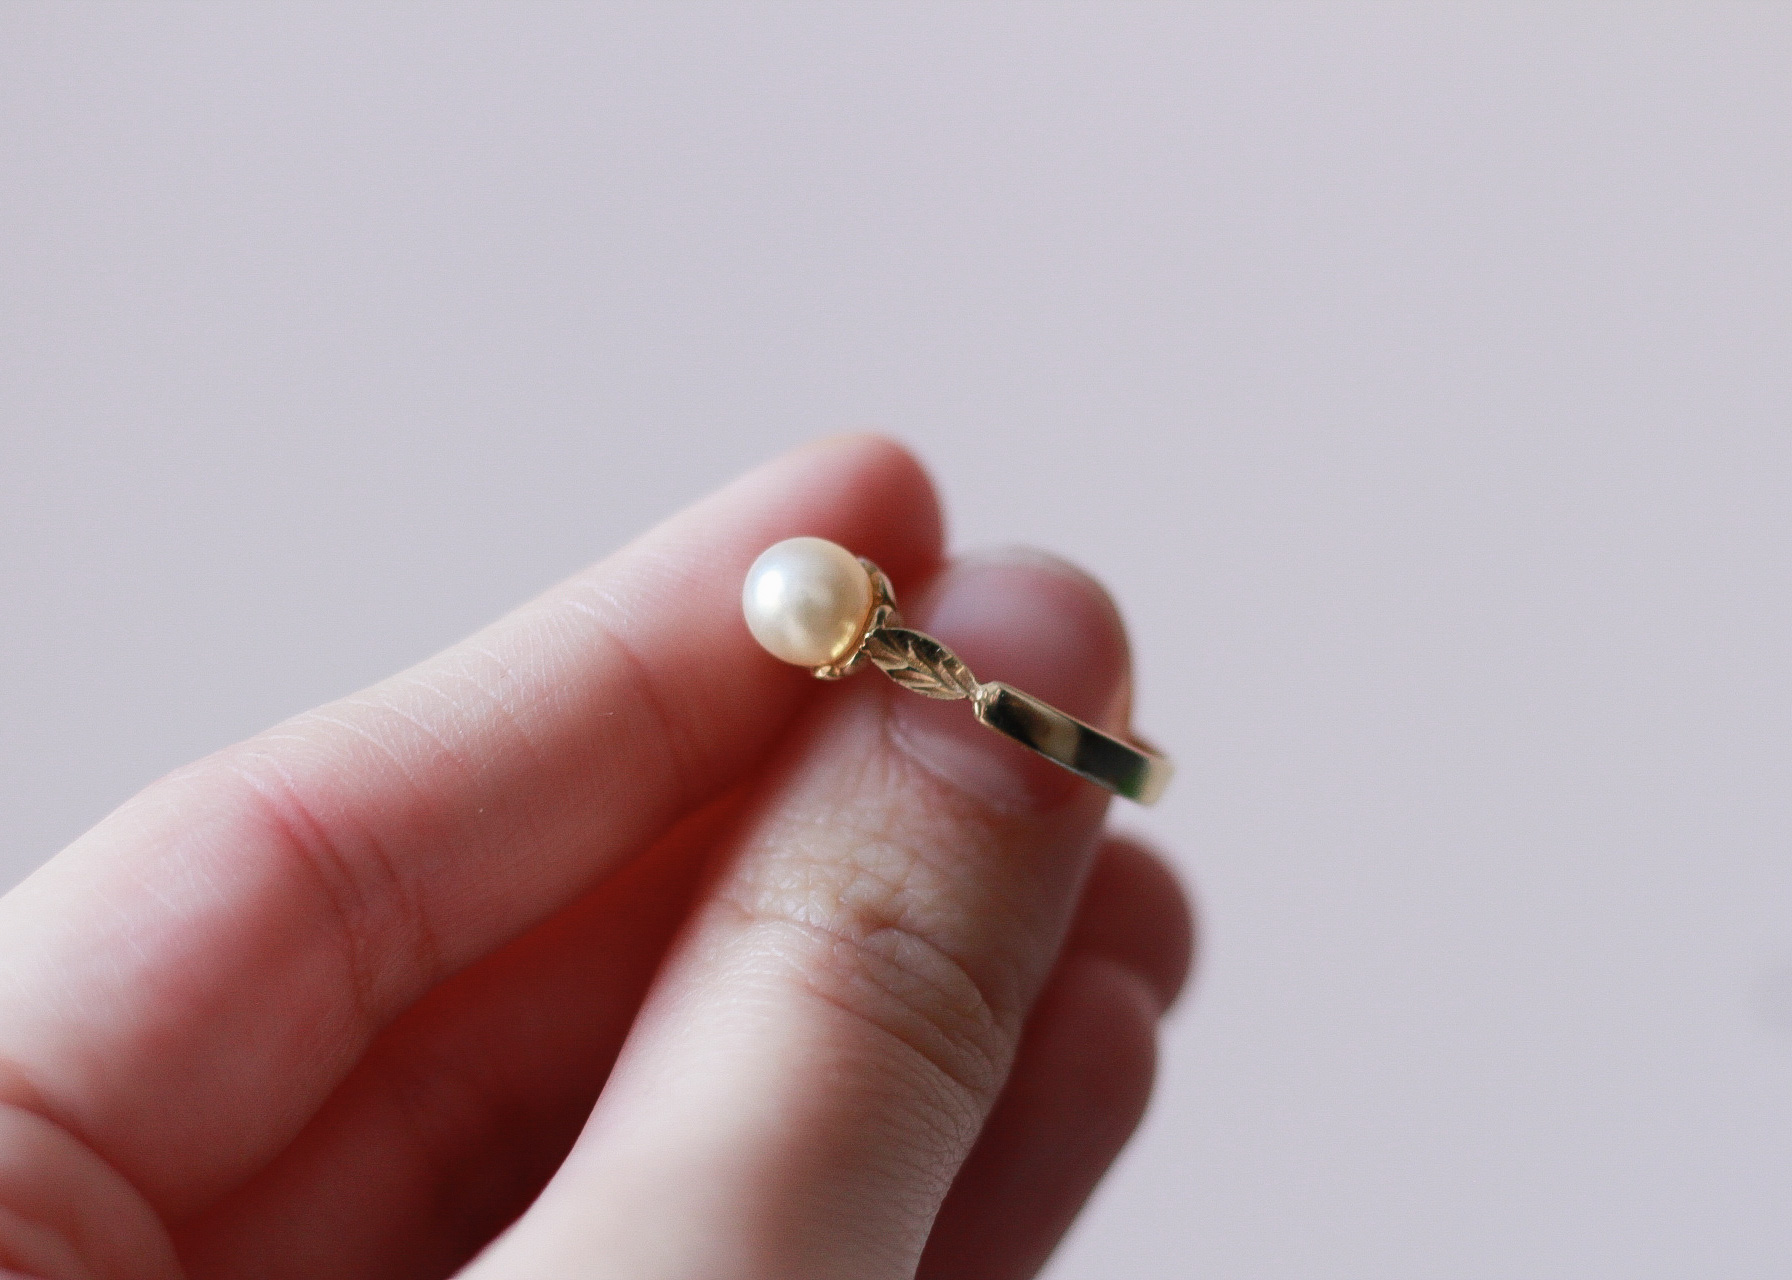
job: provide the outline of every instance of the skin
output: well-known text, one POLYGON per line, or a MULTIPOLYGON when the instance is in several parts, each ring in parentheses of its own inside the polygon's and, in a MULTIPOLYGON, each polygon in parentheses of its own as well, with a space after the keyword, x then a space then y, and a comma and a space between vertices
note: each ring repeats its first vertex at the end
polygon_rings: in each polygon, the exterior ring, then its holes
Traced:
POLYGON ((847 436, 814 444, 760 468, 458 646, 359 694, 303 715, 157 781, 0 900, 0 1271, 48 1280, 197 1277, 591 1277, 754 1280, 794 1276, 1008 1280, 1034 1275, 1138 1121, 1150 1090, 1157 1023, 1184 981, 1192 946, 1189 908, 1164 862, 1138 844, 1103 834, 1106 795, 976 725, 964 706, 915 698, 873 674, 826 686, 762 653, 738 616, 739 582, 760 549, 799 533, 827 537, 879 562, 902 591, 906 613, 985 671, 1111 728, 1125 725, 1131 686, 1122 624, 1100 586, 1059 561, 1019 554, 943 564, 937 498, 918 462, 887 440, 847 436))

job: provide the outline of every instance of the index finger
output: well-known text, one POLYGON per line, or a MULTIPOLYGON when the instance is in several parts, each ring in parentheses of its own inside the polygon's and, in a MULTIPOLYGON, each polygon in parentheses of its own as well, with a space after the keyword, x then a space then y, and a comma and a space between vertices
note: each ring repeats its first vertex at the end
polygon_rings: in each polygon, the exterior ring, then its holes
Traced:
POLYGON ((164 1216, 189 1213, 241 1179, 286 1143, 350 1067, 375 1032, 431 986, 554 911, 760 759, 810 685, 804 673, 764 661, 737 614, 739 581, 764 546, 799 533, 826 536, 912 575, 928 572, 939 555, 939 518, 931 486, 915 459, 889 441, 863 436, 822 441, 759 469, 460 645, 363 693, 304 715, 154 783, 0 902, 0 1101, 30 1108, 66 1130, 127 1177, 164 1216))

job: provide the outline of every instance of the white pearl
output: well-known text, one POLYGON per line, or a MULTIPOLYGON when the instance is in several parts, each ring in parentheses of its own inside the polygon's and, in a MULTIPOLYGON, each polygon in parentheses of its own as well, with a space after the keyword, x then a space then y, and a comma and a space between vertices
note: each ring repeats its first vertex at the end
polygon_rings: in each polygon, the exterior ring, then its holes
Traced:
POLYGON ((837 662, 851 652, 871 608, 874 590, 868 572, 847 549, 819 537, 798 537, 776 543, 760 555, 750 569, 743 588, 742 607, 749 630, 767 651, 785 662, 812 667, 837 662))

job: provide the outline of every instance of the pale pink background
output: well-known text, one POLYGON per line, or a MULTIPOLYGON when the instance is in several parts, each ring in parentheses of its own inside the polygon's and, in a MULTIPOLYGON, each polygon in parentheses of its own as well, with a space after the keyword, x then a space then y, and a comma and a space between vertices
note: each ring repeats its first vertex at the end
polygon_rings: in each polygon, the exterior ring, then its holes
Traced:
POLYGON ((1173 848, 1204 903, 1205 967, 1169 1032, 1160 1097, 1141 1137, 1053 1268, 1053 1279, 1784 1277, 1792 1266, 1792 31, 1785 7, 1296 8, 786 7, 73 7, 0 9, 0 853, 13 880, 159 772, 429 653, 775 449, 846 425, 879 424, 916 444, 942 477, 960 544, 1031 541, 1075 557, 1110 580, 1137 628, 1142 726, 1175 749, 1183 775, 1159 811, 1123 815, 1173 848))

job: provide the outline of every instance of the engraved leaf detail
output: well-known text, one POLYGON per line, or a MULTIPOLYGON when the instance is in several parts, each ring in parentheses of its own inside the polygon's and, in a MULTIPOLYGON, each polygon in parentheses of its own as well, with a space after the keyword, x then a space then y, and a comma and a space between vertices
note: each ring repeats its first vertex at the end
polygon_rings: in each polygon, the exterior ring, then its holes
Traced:
POLYGON ((865 654, 895 682, 912 691, 938 699, 959 699, 973 697, 979 685, 965 664, 939 642, 926 634, 904 628, 885 627, 873 633, 865 643, 865 654))

